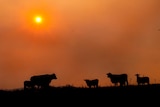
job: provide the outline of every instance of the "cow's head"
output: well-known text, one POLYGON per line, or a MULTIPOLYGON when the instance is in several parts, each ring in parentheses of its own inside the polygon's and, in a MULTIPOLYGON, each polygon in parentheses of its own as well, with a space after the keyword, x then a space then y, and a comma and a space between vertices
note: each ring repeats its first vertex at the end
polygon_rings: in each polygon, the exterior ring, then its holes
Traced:
POLYGON ((135 76, 139 77, 139 74, 135 74, 135 76))
POLYGON ((56 74, 52 73, 54 74, 51 74, 52 79, 57 79, 57 78, 56 74))
POLYGON ((88 79, 84 79, 85 82, 86 80, 86 82, 91 80, 88 79))
POLYGON ((110 72, 106 74, 108 77, 111 77, 112 74, 110 72))

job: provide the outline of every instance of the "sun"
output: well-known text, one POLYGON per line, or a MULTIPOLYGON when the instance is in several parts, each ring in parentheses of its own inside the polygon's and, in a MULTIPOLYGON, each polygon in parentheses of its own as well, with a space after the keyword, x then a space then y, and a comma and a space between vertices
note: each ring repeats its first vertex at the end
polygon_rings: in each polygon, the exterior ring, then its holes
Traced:
POLYGON ((42 17, 40 16, 36 16, 34 19, 34 21, 38 24, 42 23, 42 17))

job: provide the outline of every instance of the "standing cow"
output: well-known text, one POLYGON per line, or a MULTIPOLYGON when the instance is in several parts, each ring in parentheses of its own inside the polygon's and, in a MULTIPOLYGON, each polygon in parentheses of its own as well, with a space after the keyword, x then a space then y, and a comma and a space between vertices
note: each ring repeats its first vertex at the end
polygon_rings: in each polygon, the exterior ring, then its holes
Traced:
POLYGON ((84 80, 89 88, 92 88, 93 85, 93 88, 98 88, 98 84, 99 80, 98 79, 88 80, 90 79, 86 79, 84 80))
POLYGON ((106 75, 107 75, 109 79, 110 77, 111 82, 116 86, 117 86, 119 82, 120 86, 128 86, 128 75, 126 74, 117 74, 107 73, 106 75))
POLYGON ((45 88, 49 87, 49 85, 53 79, 57 79, 56 75, 54 74, 55 73, 51 74, 37 75, 31 76, 30 80, 34 88, 36 87, 39 88, 45 88))
POLYGON ((140 77, 139 74, 135 74, 135 75, 137 78, 137 84, 140 85, 145 85, 145 84, 149 85, 150 83, 149 77, 145 76, 144 77, 140 77))

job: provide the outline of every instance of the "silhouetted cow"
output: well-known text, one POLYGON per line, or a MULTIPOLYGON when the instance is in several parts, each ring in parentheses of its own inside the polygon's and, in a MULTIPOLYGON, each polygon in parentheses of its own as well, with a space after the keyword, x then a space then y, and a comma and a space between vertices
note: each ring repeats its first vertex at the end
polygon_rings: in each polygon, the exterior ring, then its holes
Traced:
POLYGON ((98 84, 99 80, 97 79, 90 80, 86 79, 84 80, 89 88, 92 88, 93 85, 94 88, 98 88, 98 84))
POLYGON ((58 79, 57 78, 55 74, 45 74, 43 75, 36 75, 31 77, 30 80, 31 81, 34 88, 36 87, 39 88, 45 88, 49 87, 50 82, 54 79, 58 79))
POLYGON ((137 78, 137 84, 140 85, 145 85, 145 83, 149 85, 149 81, 150 83, 149 78, 150 77, 140 77, 139 74, 135 74, 135 75, 137 78))
POLYGON ((127 86, 128 84, 128 75, 126 74, 117 74, 107 73, 106 75, 107 75, 109 79, 110 77, 111 82, 116 86, 118 85, 119 82, 120 84, 120 86, 127 86))

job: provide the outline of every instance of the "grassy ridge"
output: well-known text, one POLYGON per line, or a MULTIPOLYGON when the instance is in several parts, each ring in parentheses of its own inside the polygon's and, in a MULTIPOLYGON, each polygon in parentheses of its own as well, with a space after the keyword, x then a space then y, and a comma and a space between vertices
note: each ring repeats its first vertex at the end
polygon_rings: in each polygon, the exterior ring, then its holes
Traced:
POLYGON ((45 104, 45 106, 54 104, 63 106, 64 104, 68 106, 72 106, 75 104, 82 105, 82 106, 87 104, 92 105, 99 105, 110 104, 115 105, 119 104, 120 105, 124 105, 124 104, 128 105, 128 103, 137 104, 143 103, 145 104, 150 103, 148 104, 152 103, 152 105, 160 102, 159 100, 157 103, 157 99, 158 101, 160 97, 160 85, 158 84, 152 84, 154 85, 144 86, 136 86, 116 87, 105 87, 93 88, 89 89, 89 88, 69 87, 52 87, 48 89, 44 90, 25 90, 21 89, 13 90, 1 90, 0 92, 1 102, 5 102, 7 101, 11 102, 13 101, 15 102, 11 104, 17 104, 15 105, 22 103, 26 105, 34 104, 39 105, 45 104), (151 102, 155 101, 154 102, 154 103, 151 102))

